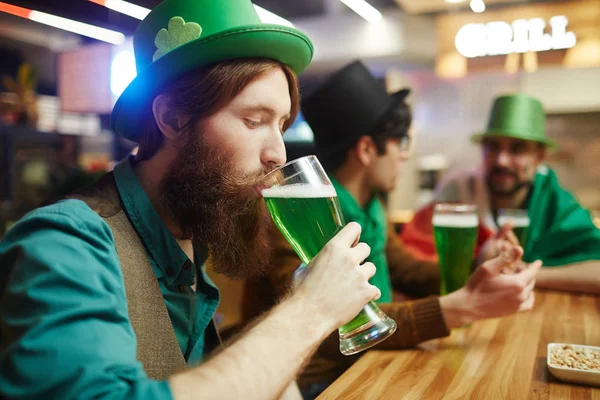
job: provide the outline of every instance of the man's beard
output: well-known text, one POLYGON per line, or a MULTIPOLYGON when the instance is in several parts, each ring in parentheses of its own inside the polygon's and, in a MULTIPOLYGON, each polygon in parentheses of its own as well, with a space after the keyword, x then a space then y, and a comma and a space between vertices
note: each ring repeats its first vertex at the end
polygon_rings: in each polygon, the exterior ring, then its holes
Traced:
POLYGON ((267 171, 243 176, 235 173, 233 157, 229 154, 224 154, 209 148, 194 132, 190 132, 189 137, 177 160, 172 163, 159 185, 163 203, 181 230, 183 239, 193 239, 194 243, 208 247, 211 265, 215 271, 235 279, 241 279, 261 274, 269 263, 271 250, 268 239, 268 231, 272 224, 264 202, 256 193, 255 187, 259 184, 267 171))
POLYGON ((511 197, 524 188, 528 188, 532 186, 533 182, 529 180, 520 180, 516 173, 506 168, 494 167, 487 174, 486 178, 486 182, 491 194, 500 197, 511 197), (507 174, 511 175, 514 179, 514 185, 509 188, 505 188, 499 187, 492 182, 491 176, 496 173, 500 173, 507 174))

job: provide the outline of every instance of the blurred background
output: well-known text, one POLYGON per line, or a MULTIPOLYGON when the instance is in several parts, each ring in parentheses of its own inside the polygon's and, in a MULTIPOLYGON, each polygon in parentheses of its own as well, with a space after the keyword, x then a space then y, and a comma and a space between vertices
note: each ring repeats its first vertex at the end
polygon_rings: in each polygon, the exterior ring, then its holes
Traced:
MULTIPOLYGON (((390 216, 399 224, 411 217, 413 211, 431 198, 432 190, 442 174, 452 169, 472 167, 479 163, 480 151, 468 138, 485 127, 492 99, 500 94, 521 91, 539 98, 547 110, 549 135, 559 143, 559 148, 550 155, 549 164, 556 170, 563 185, 593 212, 600 209, 600 168, 595 167, 600 155, 600 0, 545 1, 524 0, 254 0, 263 21, 290 24, 306 32, 315 41, 315 60, 300 80, 303 91, 310 90, 330 72, 356 59, 362 59, 391 92, 407 86, 414 89, 409 99, 414 111, 412 158, 406 163, 397 189, 389 198, 390 216), (522 48, 523 52, 511 53, 513 48, 522 48)), ((160 0, 9 0, 0 4, 0 236, 28 210, 75 188, 92 182, 135 148, 133 143, 119 138, 110 129, 110 112, 115 100, 136 74, 131 37, 138 23, 160 0)), ((312 141, 312 132, 301 116, 285 136, 286 141, 312 141)))

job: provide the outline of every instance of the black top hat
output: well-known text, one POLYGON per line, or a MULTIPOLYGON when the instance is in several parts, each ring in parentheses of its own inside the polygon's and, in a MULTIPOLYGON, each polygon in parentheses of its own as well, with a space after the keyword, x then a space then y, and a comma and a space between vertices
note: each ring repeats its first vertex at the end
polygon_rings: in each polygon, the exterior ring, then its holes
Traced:
POLYGON ((355 61, 332 75, 314 91, 304 98, 302 104, 302 111, 305 119, 313 131, 315 143, 321 151, 332 152, 349 149, 361 136, 373 134, 376 127, 386 120, 387 116, 392 114, 396 108, 406 97, 410 93, 410 89, 403 89, 393 94, 388 94, 383 86, 369 71, 361 61, 355 61))
POLYGON ((295 141, 285 142, 286 152, 288 162, 289 161, 309 155, 313 155, 317 154, 317 150, 313 142, 295 141))

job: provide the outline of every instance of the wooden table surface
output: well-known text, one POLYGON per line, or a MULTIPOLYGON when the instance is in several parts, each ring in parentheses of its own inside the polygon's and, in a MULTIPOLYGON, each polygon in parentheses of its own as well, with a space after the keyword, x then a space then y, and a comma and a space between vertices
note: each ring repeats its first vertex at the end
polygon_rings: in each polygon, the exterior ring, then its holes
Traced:
POLYGON ((600 388, 562 382, 551 376, 546 365, 547 343, 558 342, 600 346, 600 297, 553 292, 537 291, 536 304, 533 311, 507 317, 476 322, 469 327, 454 330, 450 337, 422 343, 417 349, 394 351, 369 351, 320 396, 318 400, 333 399, 573 399, 600 399, 600 388))

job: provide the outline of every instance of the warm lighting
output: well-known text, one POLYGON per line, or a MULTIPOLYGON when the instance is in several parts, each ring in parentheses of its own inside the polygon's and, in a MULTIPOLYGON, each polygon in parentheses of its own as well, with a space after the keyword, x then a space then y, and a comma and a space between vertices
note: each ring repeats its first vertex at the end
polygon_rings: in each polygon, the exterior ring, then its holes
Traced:
POLYGON ((477 13, 481 13, 485 11, 486 9, 485 2, 484 4, 483 0, 471 0, 470 5, 471 8, 473 12, 477 13))
POLYGON ((29 15, 31 11, 32 10, 28 9, 1 2, 0 3, 0 11, 17 16, 24 18, 29 19, 29 15))
POLYGON ((468 72, 468 63, 467 59, 456 52, 452 52, 438 57, 436 65, 436 73, 440 78, 447 79, 455 79, 462 78, 466 76, 468 72))
POLYGON ((568 50, 563 61, 563 65, 570 67, 579 68, 596 67, 600 66, 600 39, 593 38, 589 38, 581 41, 574 47, 568 50))
POLYGON ((538 62, 537 53, 532 51, 530 51, 523 54, 523 66, 525 71, 530 72, 534 72, 538 70, 538 62))
POLYGON ((125 41, 125 37, 122 33, 80 22, 46 13, 12 5, 6 3, 0 2, 0 11, 31 20, 40 23, 88 37, 114 44, 121 44, 125 41))
MULTIPOLYGON (((122 0, 89 0, 89 1, 106 7, 112 10, 129 16, 141 20, 145 18, 150 13, 150 9, 122 0)), ((254 5, 256 12, 263 23, 277 24, 291 27, 295 26, 291 22, 259 6, 254 5)))
POLYGON ((365 1, 363 0, 339 0, 343 3, 350 8, 359 15, 370 23, 374 23, 379 22, 382 18, 382 14, 374 7, 365 1))
POLYGON ((443 0, 447 3, 454 4, 462 3, 466 1, 467 0, 443 0))
POLYGON ((511 53, 506 56, 505 64, 504 68, 506 73, 510 74, 514 74, 518 72, 519 71, 520 61, 521 55, 518 53, 511 53))

